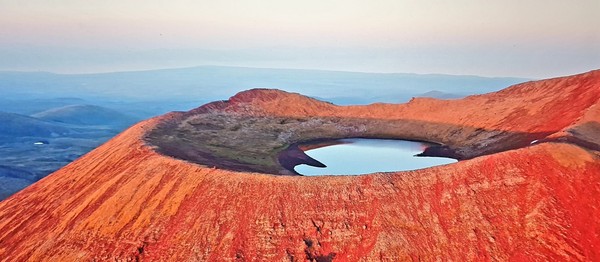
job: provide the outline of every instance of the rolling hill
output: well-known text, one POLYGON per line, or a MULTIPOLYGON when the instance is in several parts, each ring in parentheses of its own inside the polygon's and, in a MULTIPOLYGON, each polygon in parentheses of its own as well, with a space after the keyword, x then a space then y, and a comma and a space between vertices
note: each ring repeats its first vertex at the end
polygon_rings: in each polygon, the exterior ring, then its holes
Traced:
POLYGON ((90 125, 107 126, 119 128, 119 129, 127 127, 140 120, 112 109, 93 105, 70 105, 61 107, 49 109, 32 115, 31 116, 42 120, 63 123, 77 125, 90 125))
POLYGON ((0 136, 11 136, 15 137, 17 136, 21 137, 25 136, 40 137, 52 137, 63 136, 69 134, 77 133, 77 128, 63 124, 46 121, 36 118, 13 113, 0 112, 0 121, 3 125, 0 125, 0 136))

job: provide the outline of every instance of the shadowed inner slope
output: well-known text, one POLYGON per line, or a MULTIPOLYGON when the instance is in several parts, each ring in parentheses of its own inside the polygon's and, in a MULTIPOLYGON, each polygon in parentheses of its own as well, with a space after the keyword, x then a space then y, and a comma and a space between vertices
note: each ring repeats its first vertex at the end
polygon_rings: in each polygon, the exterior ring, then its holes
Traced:
POLYGON ((348 138, 372 138, 410 140, 430 142, 438 144, 429 147, 420 155, 425 156, 448 157, 460 160, 529 145, 531 141, 545 137, 548 133, 537 133, 533 134, 491 130, 411 120, 389 120, 366 118, 332 117, 296 117, 260 116, 199 110, 193 113, 187 113, 161 124, 146 135, 146 141, 162 154, 207 166, 237 171, 256 172, 281 175, 299 175, 293 170, 296 165, 305 164, 313 166, 323 165, 305 154, 297 145, 311 141, 321 141, 348 138))

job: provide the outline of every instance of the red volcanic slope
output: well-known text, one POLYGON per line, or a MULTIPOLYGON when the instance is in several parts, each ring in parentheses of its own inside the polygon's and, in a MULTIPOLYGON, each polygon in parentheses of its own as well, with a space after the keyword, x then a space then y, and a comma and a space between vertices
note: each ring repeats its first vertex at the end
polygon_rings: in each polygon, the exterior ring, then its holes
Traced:
POLYGON ((275 90, 252 90, 235 95, 228 103, 207 105, 214 111, 253 115, 306 116, 317 115, 419 120, 486 129, 532 133, 541 132, 552 134, 532 146, 479 157, 453 164, 414 171, 356 176, 310 177, 278 176, 213 169, 158 154, 142 140, 145 134, 161 122, 180 115, 174 113, 139 123, 78 160, 0 203, 0 257, 7 261, 30 260, 38 261, 109 260, 184 261, 190 260, 331 261, 382 260, 386 261, 475 260, 600 260, 600 162, 598 148, 600 141, 600 70, 579 75, 514 85, 500 92, 449 101, 419 98, 403 105, 381 104, 362 106, 340 107, 275 90))

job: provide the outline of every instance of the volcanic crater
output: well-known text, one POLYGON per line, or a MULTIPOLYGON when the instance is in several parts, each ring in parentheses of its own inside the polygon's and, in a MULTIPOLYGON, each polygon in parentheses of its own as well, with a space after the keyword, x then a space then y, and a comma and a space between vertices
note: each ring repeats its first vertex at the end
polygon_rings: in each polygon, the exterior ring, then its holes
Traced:
POLYGON ((416 98, 405 104, 375 104, 363 106, 339 106, 279 90, 256 89, 239 93, 227 100, 210 103, 188 112, 175 112, 140 122, 96 149, 29 187, 0 202, 0 257, 9 260, 58 261, 105 260, 146 261, 550 261, 600 261, 600 121, 600 69, 583 74, 518 84, 498 92, 451 100, 416 98), (435 142, 440 145, 427 148, 423 155, 448 156, 462 160, 453 164, 411 171, 369 174, 360 176, 294 177, 288 166, 305 160, 303 154, 294 155, 295 147, 309 141, 351 137, 388 138, 435 142))
POLYGON ((239 93, 229 100, 211 103, 186 113, 175 113, 173 117, 157 126, 147 134, 144 140, 162 154, 206 166, 242 172, 254 172, 281 175, 300 175, 293 170, 296 165, 304 164, 319 167, 326 166, 304 153, 306 149, 329 145, 339 139, 356 138, 391 139, 421 141, 431 144, 420 156, 447 157, 462 160, 526 146, 551 134, 551 132, 517 132, 498 129, 479 128, 452 123, 431 122, 426 120, 405 118, 401 113, 391 113, 387 110, 375 110, 381 107, 395 107, 392 112, 398 110, 417 111, 421 109, 411 107, 429 99, 414 100, 404 106, 389 104, 378 104, 363 106, 338 106, 296 94, 273 89, 254 89, 239 93), (294 105, 293 110, 274 112, 265 109, 260 102, 272 103, 282 99, 287 100, 294 105), (255 98, 263 99, 271 96, 271 101, 255 101, 255 98))
MULTIPOLYGON (((277 117, 262 115, 251 115, 235 113, 224 114, 201 110, 197 110, 192 114, 170 120, 160 125, 146 136, 145 141, 154 146, 159 153, 206 166, 243 172, 256 172, 279 175, 300 175, 293 170, 296 165, 303 164, 319 167, 325 167, 322 163, 305 154, 304 150, 335 144, 337 140, 345 138, 378 138, 407 140, 428 139, 421 136, 416 136, 414 131, 423 128, 436 128, 436 125, 423 126, 410 121, 369 118, 328 116, 321 117, 303 116, 277 117)), ((431 146, 426 150, 430 156, 450 156, 462 159, 474 156, 471 154, 460 155, 460 151, 469 151, 465 148, 461 149, 446 145, 431 146)), ((281 90, 249 90, 250 93, 275 92, 290 95, 281 90)), ((230 103, 225 100, 224 105, 230 103)))

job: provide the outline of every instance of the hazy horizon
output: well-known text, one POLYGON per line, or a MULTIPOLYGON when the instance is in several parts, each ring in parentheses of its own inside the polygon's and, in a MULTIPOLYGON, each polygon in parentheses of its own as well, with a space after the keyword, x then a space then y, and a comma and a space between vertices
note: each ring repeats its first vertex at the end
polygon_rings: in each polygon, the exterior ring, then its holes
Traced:
MULTIPOLYGON (((398 72, 394 71, 390 72, 372 71, 359 71, 355 70, 307 68, 284 67, 252 66, 221 65, 215 64, 202 64, 200 65, 195 65, 172 67, 125 68, 113 67, 112 69, 100 70, 94 70, 90 71, 84 70, 65 71, 59 70, 8 70, 0 69, 0 73, 45 73, 68 76, 87 75, 98 75, 118 73, 130 73, 151 72, 155 72, 192 69, 200 69, 204 68, 209 69, 221 68, 240 69, 259 70, 304 71, 339 73, 365 74, 372 75, 404 75, 427 76, 443 76, 466 77, 477 77, 493 79, 496 78, 500 79, 504 78, 511 79, 521 79, 524 81, 541 80, 537 78, 535 78, 508 76, 503 75, 499 76, 492 76, 469 74, 431 73, 426 73, 398 72)), ((573 74, 578 74, 599 69, 592 69, 575 73, 573 74)), ((261 87, 253 87, 257 88, 261 87)))
POLYGON ((518 1, 486 2, 465 0, 448 2, 399 1, 385 0, 373 2, 353 1, 193 1, 179 0, 166 3, 130 0, 120 1, 85 2, 70 0, 51 1, 29 0, 22 1, 2 0, 0 22, 0 71, 44 71, 62 73, 83 73, 129 71, 211 65, 271 68, 309 69, 360 72, 471 75, 498 77, 507 76, 513 77, 542 78, 574 74, 600 68, 600 22, 596 14, 600 12, 600 2, 593 0, 576 1, 518 1))

